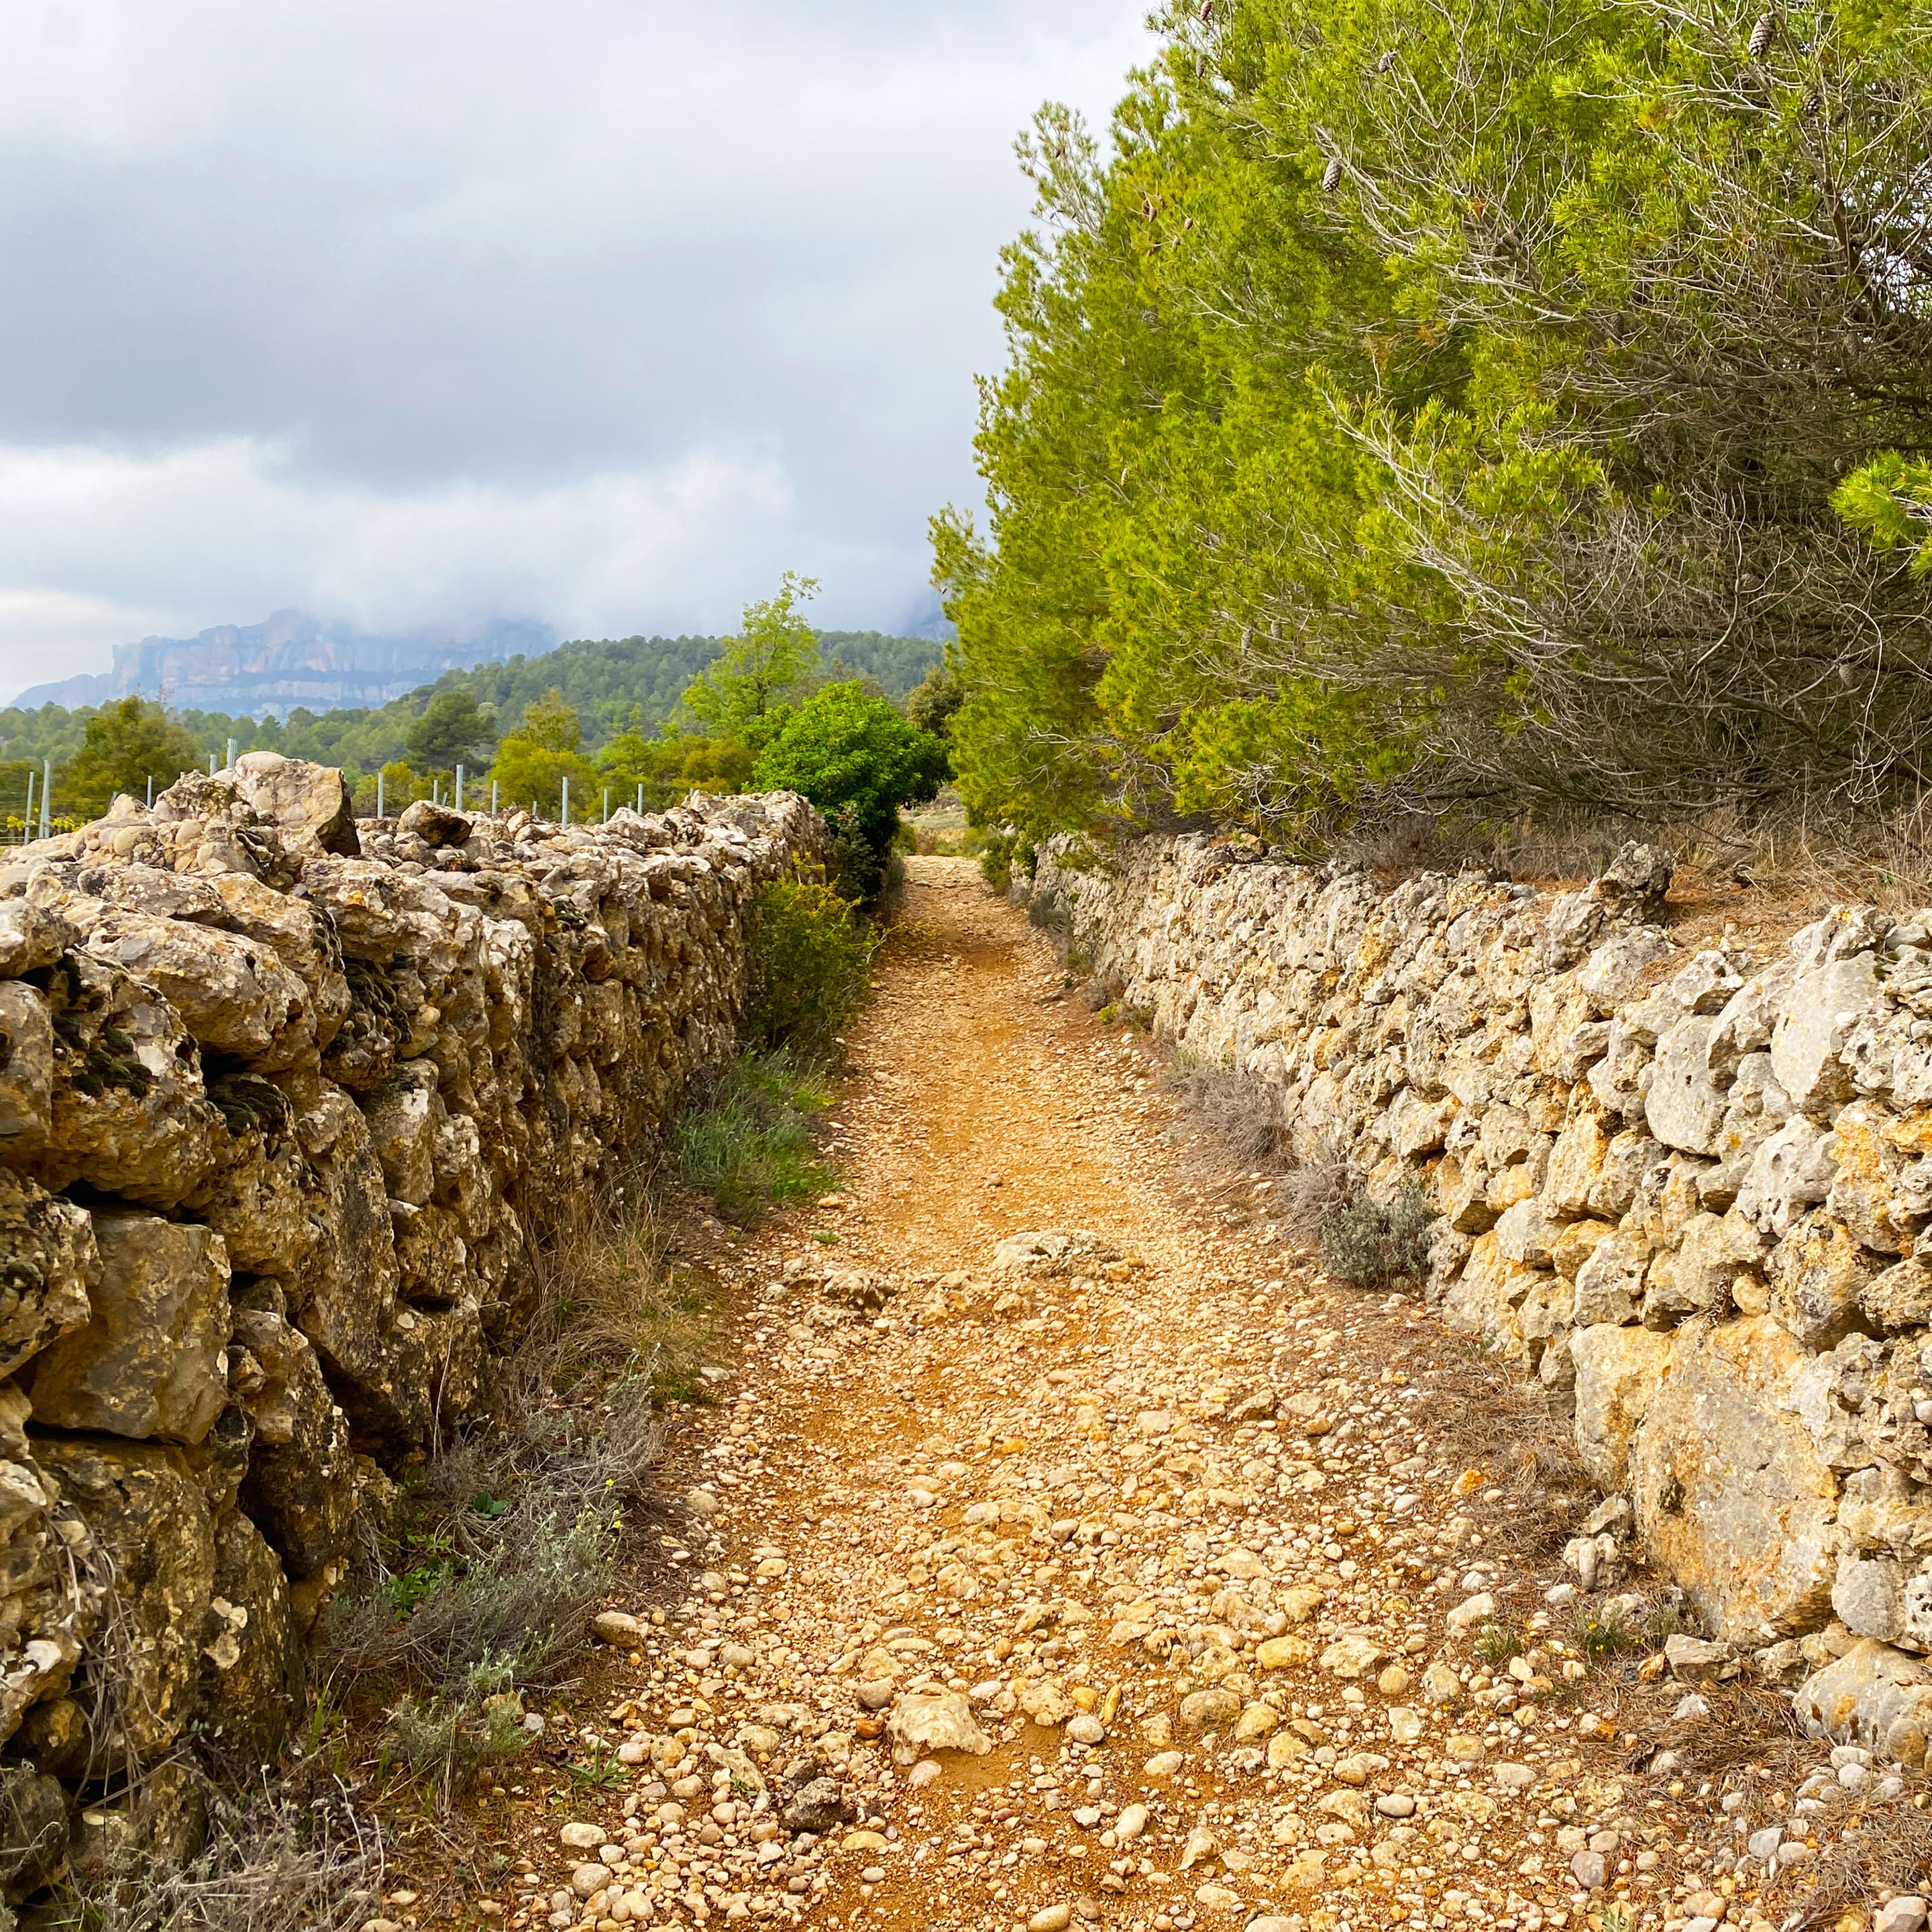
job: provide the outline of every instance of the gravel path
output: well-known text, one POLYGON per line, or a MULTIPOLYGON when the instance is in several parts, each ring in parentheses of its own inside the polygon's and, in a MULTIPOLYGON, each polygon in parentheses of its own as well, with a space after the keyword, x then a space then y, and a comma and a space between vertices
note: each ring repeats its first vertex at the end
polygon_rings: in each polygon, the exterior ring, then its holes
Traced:
POLYGON ((1214 1175, 1142 1043, 1107 1030, 1069 996, 1050 948, 962 861, 919 860, 875 998, 850 1042, 854 1072, 836 1124, 848 1192, 738 1253, 749 1316, 742 1354, 699 1445, 678 1591, 616 1622, 616 1690, 596 1733, 619 1748, 626 1780, 570 1820, 538 1820, 500 1908, 514 1924, 566 1928, 720 1922, 873 1928, 1342 1928, 1767 1924, 1754 1902, 1779 1863, 1745 1844, 1791 1792, 1756 1793, 1746 1766, 1673 1774, 1628 1727, 1669 1716, 1691 1690, 1663 1684, 1643 1705, 1636 1660, 1588 1672, 1554 1559, 1510 1560, 1510 1499, 1457 1458, 1434 1382, 1470 1356, 1418 1304, 1339 1288, 1295 1258, 1250 1177, 1214 1175))

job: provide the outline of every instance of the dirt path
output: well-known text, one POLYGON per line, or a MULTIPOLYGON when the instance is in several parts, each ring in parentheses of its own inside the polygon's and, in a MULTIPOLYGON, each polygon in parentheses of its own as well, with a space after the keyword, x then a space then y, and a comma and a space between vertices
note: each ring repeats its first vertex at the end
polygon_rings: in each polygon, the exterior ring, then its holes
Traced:
POLYGON ((836 1129, 846 1196, 747 1250, 745 1349, 700 1445, 691 1532, 666 1544, 686 1582, 651 1619, 595 1736, 620 1748, 625 1784, 533 1823, 497 1908, 519 1927, 750 1922, 848 1928, 1329 1928, 1678 1924, 1699 1913, 1761 1924, 1714 1780, 1628 1770, 1634 1687, 1583 1671, 1555 1564, 1511 1557, 1508 1498, 1460 1460, 1431 1376, 1466 1369, 1467 1349, 1412 1301, 1359 1296, 1290 1267, 1260 1193, 1225 1172, 1215 1188, 1150 1057, 1068 998, 1051 950, 961 861, 921 860, 852 1052, 855 1072, 836 1129), (1018 1234, 1051 1235, 1030 1262, 996 1246, 1018 1234))

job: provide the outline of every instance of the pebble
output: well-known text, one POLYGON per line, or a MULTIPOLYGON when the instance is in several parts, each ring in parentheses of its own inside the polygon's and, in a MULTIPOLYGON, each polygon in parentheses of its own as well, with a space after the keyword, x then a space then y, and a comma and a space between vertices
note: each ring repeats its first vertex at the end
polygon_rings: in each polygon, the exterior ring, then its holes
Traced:
POLYGON ((636 1616, 626 1612, 608 1610, 598 1612, 592 1620, 592 1628, 596 1636, 604 1643, 620 1648, 638 1648, 644 1640, 645 1627, 636 1616))
POLYGON ((1578 1885, 1586 1892, 1600 1889, 1607 1882, 1608 1869, 1606 1858, 1600 1852, 1583 1849, 1574 1854, 1570 1862, 1570 1868, 1578 1885))
POLYGON ((1060 1903, 1042 1909, 1034 1913, 1028 1922, 1028 1932, 1065 1932, 1070 1924, 1072 1915, 1071 1904, 1060 1903))

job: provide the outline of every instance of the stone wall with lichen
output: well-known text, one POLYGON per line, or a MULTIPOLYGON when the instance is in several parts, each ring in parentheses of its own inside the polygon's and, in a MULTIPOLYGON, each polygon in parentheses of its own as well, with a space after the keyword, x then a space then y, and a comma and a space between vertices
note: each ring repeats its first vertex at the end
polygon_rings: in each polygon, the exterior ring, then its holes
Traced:
POLYGON ((1864 906, 1838 908, 1768 955, 1732 941, 1690 950, 1663 923, 1669 855, 1634 846, 1589 887, 1556 895, 1476 874, 1418 876, 1388 890, 1364 872, 1316 870, 1272 860, 1250 842, 1186 837, 1146 840, 1100 860, 1063 841, 1042 852, 1032 886, 1109 998, 1143 1010, 1180 1053, 1245 1074, 1269 1095, 1292 1146, 1340 1152, 1379 1194, 1420 1184, 1438 1216, 1426 1291, 1448 1318, 1542 1382, 1611 1503, 1566 1552, 1586 1586, 1610 1581, 1627 1534, 1682 1588, 1708 1629, 1793 1685, 1811 1728, 1924 1764, 1932 1725, 1932 912, 1896 919, 1864 906))
POLYGON ((532 1255, 557 1208, 653 1138, 692 1072, 729 1052, 742 994, 746 908, 758 885, 818 856, 822 828, 793 795, 717 800, 572 830, 416 806, 392 824, 356 824, 340 774, 262 753, 68 836, 0 854, 0 1890, 14 1898, 130 1831, 130 1776, 149 1794, 186 1747, 241 1770, 270 1762, 304 1700, 304 1646, 359 1528, 386 1507, 394 1474, 479 1402, 491 1359, 527 1322, 539 1288, 532 1255))

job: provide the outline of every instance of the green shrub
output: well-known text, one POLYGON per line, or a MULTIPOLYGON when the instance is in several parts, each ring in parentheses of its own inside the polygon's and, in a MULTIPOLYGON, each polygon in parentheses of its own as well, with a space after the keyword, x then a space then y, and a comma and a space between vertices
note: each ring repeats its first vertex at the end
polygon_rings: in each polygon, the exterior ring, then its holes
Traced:
POLYGON ((980 854, 980 869, 988 884, 1002 893, 1010 891, 1016 872, 1030 880, 1036 868, 1036 854, 1034 845, 1020 834, 1010 830, 987 833, 980 854))
POLYGON ((817 1066, 782 1048, 770 1052, 746 1054, 704 1082, 678 1122, 672 1138, 681 1170, 689 1184, 710 1192, 719 1216, 740 1226, 754 1226, 770 1206, 812 1200, 834 1185, 836 1177, 818 1160, 813 1121, 834 1097, 817 1066))
POLYGON ((870 902, 877 897, 884 880, 887 850, 878 848, 866 835, 854 811, 841 808, 824 814, 830 835, 830 853, 828 871, 842 893, 855 902, 870 902))
POLYGON ((748 939, 748 985, 744 1032, 748 1044, 764 1050, 788 1046, 812 1053, 824 1053, 866 991, 878 938, 850 903, 825 884, 782 879, 768 883, 758 892, 748 939))
POLYGON ((1330 1210, 1321 1224, 1322 1264, 1330 1274, 1363 1288, 1388 1288, 1403 1282, 1418 1284, 1426 1277, 1432 1216, 1422 1190, 1413 1183, 1403 1186, 1386 1206, 1364 1192, 1330 1210))

